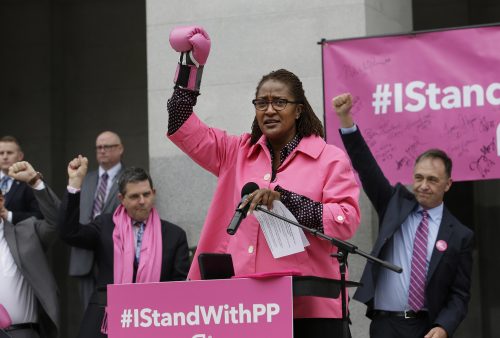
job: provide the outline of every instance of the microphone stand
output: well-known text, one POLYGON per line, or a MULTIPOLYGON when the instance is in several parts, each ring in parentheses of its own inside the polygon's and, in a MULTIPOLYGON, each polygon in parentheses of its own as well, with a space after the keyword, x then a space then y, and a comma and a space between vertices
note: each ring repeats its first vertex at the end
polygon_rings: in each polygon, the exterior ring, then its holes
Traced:
POLYGON ((343 327, 342 338, 349 338, 349 330, 347 312, 347 293, 346 280, 345 278, 348 254, 352 253, 360 255, 370 261, 378 264, 385 268, 386 268, 398 273, 402 273, 402 268, 380 259, 365 252, 360 250, 354 245, 348 242, 332 237, 326 235, 316 229, 307 227, 270 211, 260 205, 257 205, 256 209, 286 222, 292 224, 313 235, 328 241, 333 245, 337 247, 338 249, 336 254, 331 254, 332 257, 336 257, 339 263, 339 269, 341 278, 340 281, 342 312, 342 325, 343 327))

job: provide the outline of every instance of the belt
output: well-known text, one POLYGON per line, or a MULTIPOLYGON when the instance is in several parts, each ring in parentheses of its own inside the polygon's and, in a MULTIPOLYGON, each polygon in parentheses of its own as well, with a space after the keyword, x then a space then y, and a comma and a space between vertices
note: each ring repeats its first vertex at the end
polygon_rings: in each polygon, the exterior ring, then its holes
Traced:
POLYGON ((31 329, 38 332, 39 330, 39 324, 37 323, 21 323, 19 324, 14 324, 2 329, 6 332, 18 330, 27 329, 31 329))
POLYGON ((411 310, 407 311, 393 311, 377 310, 373 310, 373 317, 399 317, 407 319, 422 318, 426 317, 428 315, 428 311, 420 311, 416 312, 411 310))

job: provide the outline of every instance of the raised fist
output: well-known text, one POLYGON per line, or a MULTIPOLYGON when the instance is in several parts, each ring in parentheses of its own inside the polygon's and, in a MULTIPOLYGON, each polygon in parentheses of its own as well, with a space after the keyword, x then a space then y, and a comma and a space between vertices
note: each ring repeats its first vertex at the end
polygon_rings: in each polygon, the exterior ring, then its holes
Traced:
POLYGON ((9 169, 8 176, 9 176, 16 180, 27 183, 34 179, 36 176, 37 178, 37 173, 31 165, 31 164, 25 161, 20 161, 22 162, 17 162, 12 165, 9 169))
POLYGON ((172 30, 170 34, 169 39, 172 48, 178 52, 184 53, 191 52, 191 60, 197 67, 202 66, 205 64, 208 57, 211 45, 211 42, 207 32, 201 26, 188 26, 184 27, 177 27, 172 30))
POLYGON ((172 30, 169 37, 170 44, 174 50, 181 53, 180 60, 176 73, 174 77, 174 82, 177 87, 198 91, 200 87, 203 68, 210 52, 211 42, 207 32, 202 27, 196 26, 188 26, 184 27, 177 27, 172 30))
POLYGON ((350 93, 345 93, 337 96, 332 99, 332 105, 340 121, 341 127, 346 128, 352 127, 354 125, 351 112, 352 105, 353 107, 352 97, 350 93))
POLYGON ((76 189, 80 189, 84 178, 86 176, 88 168, 88 159, 80 154, 79 156, 70 161, 67 168, 68 174, 68 185, 76 189))

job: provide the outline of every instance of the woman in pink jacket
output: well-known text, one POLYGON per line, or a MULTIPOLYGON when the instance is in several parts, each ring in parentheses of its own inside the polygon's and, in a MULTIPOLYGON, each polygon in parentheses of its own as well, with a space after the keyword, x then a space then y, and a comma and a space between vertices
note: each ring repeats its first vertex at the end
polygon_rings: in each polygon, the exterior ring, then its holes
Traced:
MULTIPOLYGON (((310 244, 303 252, 275 259, 272 255, 256 218, 251 214, 243 220, 234 236, 227 235, 226 229, 241 198, 241 189, 248 182, 256 182, 259 187, 246 203, 250 203, 250 213, 258 203, 271 207, 274 200, 280 200, 291 212, 300 224, 317 229, 327 235, 345 240, 352 237, 360 223, 360 213, 358 204, 359 188, 355 180, 349 161, 343 151, 336 147, 325 143, 323 126, 313 111, 305 96, 301 81, 291 72, 281 69, 264 76, 258 84, 253 104, 255 108, 255 118, 250 132, 236 137, 224 131, 206 126, 192 111, 197 100, 199 81, 195 87, 188 84, 184 86, 178 81, 173 94, 168 103, 168 137, 182 150, 198 164, 218 177, 217 187, 202 230, 196 253, 188 278, 200 279, 197 255, 203 252, 231 253, 236 274, 296 270, 303 274, 336 279, 340 279, 338 261, 329 255, 338 251, 331 243, 306 234, 310 244)), ((315 297, 294 297, 294 337, 319 337, 341 335, 341 300, 315 297)), ((181 31, 171 32, 171 44, 176 50, 183 51, 176 43, 172 43, 172 36, 181 31)), ((206 42, 208 35, 204 32, 199 41, 206 42)), ((196 56, 198 41, 192 55, 196 56)))

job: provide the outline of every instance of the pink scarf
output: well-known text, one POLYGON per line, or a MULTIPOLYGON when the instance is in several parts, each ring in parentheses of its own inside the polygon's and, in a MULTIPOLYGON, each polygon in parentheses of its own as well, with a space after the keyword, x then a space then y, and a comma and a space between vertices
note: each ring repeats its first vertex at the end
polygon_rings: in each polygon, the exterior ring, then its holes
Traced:
MULTIPOLYGON (((113 233, 114 253, 114 284, 132 283, 133 279, 133 266, 135 255, 135 238, 131 219, 123 205, 120 205, 114 213, 113 218, 115 226, 113 233)), ((155 282, 160 282, 162 258, 162 244, 161 221, 156 209, 153 207, 146 222, 140 252, 140 258, 136 278, 136 283, 155 282)))
MULTIPOLYGON (((133 267, 135 256, 135 239, 133 227, 133 221, 122 204, 115 211, 113 215, 113 221, 115 225, 113 232, 114 256, 114 284, 133 283, 133 267)), ((136 278, 136 283, 155 282, 160 282, 162 259, 162 240, 161 221, 156 209, 153 207, 146 222, 140 252, 140 258, 136 278)), ((101 332, 107 335, 107 308, 106 306, 101 328, 101 332)))

